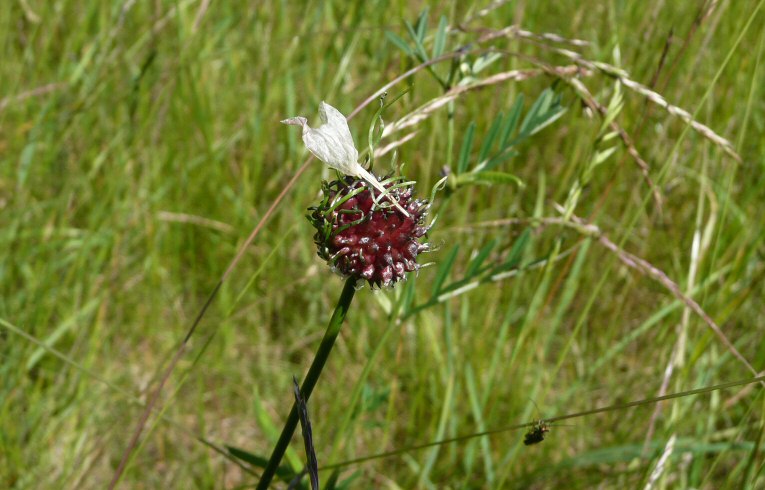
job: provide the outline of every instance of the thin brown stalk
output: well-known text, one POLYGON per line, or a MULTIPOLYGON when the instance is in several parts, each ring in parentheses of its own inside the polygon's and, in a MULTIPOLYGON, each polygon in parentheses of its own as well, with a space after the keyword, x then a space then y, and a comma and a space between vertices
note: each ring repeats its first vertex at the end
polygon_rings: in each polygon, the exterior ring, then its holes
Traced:
POLYGON ((115 488, 121 477, 150 415, 158 401, 161 392, 178 362, 182 357, 186 350, 189 340, 195 331, 204 315, 225 281, 241 259, 244 254, 283 199, 312 161, 312 157, 309 157, 296 172, 271 205, 240 248, 238 252, 225 271, 206 300, 187 333, 183 341, 171 360, 160 379, 158 384, 152 393, 133 433, 127 447, 123 453, 121 460, 109 486, 110 490, 115 488))
POLYGON ((157 218, 161 221, 181 223, 191 224, 209 228, 226 233, 233 233, 235 228, 226 223, 200 216, 183 213, 178 213, 167 211, 159 211, 157 214, 157 218))
MULTIPOLYGON (((650 447, 650 441, 652 440, 655 429, 656 422, 661 411, 662 403, 660 402, 656 404, 650 417, 642 452, 644 455, 648 454, 650 447)), ((671 354, 664 371, 663 379, 658 392, 658 396, 662 396, 666 394, 668 389, 672 374, 673 374, 675 365, 675 358, 677 351, 677 347, 676 345, 671 354)))
POLYGON ((654 104, 662 108, 669 114, 682 120, 703 137, 709 140, 738 162, 743 161, 730 141, 719 135, 707 126, 695 120, 689 112, 668 102, 662 95, 646 86, 632 79, 622 70, 606 63, 588 61, 573 51, 555 48, 555 51, 566 56, 585 67, 598 71, 618 79, 624 86, 641 95, 654 104))
MULTIPOLYGON (((659 77, 664 69, 667 58, 669 51, 674 39, 674 29, 670 27, 670 30, 666 38, 659 60, 658 64, 654 72, 648 85, 650 88, 655 90, 658 82, 659 77)), ((647 106, 647 99, 646 104, 647 106)))
POLYGON ((666 288, 674 296, 700 317, 703 321, 714 333, 732 355, 736 358, 753 374, 757 376, 758 372, 730 341, 713 319, 691 298, 683 293, 680 287, 661 270, 645 260, 621 249, 604 234, 599 234, 598 239, 599 243, 616 254, 623 264, 652 278, 666 288))
MULTIPOLYGON (((405 128, 417 125, 428 118, 439 109, 446 106, 450 102, 469 92, 490 86, 510 81, 521 81, 536 77, 547 72, 542 69, 520 69, 499 73, 477 81, 469 85, 459 86, 454 87, 442 95, 433 99, 391 124, 387 125, 383 133, 384 138, 405 128)), ((560 77, 571 76, 579 72, 579 68, 573 64, 568 66, 549 67, 550 72, 560 77)))
POLYGON ((464 25, 469 24, 477 20, 481 19, 485 17, 497 9, 507 4, 511 3, 512 0, 495 0, 487 6, 481 9, 469 18, 464 20, 462 24, 464 25))
POLYGON ((30 89, 15 95, 5 97, 0 100, 0 112, 8 106, 14 103, 20 102, 30 98, 46 95, 53 92, 61 89, 65 87, 66 83, 51 83, 31 89, 30 89))
POLYGON ((524 29, 517 25, 511 25, 498 30, 480 27, 481 28, 468 28, 462 24, 455 29, 463 32, 482 33, 483 35, 479 38, 478 42, 483 43, 503 37, 516 38, 532 40, 539 42, 549 42, 561 44, 566 44, 578 47, 586 47, 590 45, 588 41, 572 38, 566 38, 555 33, 535 33, 524 29))
MULTIPOLYGON (((580 97, 591 110, 605 116, 607 109, 598 103, 586 87, 577 76, 585 76, 591 72, 579 69, 576 65, 558 66, 551 66, 535 58, 518 53, 494 50, 494 51, 524 59, 538 66, 538 69, 525 69, 515 70, 499 73, 465 86, 458 86, 451 89, 443 95, 433 99, 385 128, 382 137, 386 137, 405 128, 417 125, 429 117, 439 109, 468 92, 508 81, 520 81, 535 77, 545 73, 565 81, 571 85, 580 97)), ((650 176, 648 163, 643 159, 630 136, 616 121, 611 121, 610 128, 618 134, 628 153, 639 167, 657 205, 657 209, 661 210, 662 204, 661 194, 650 176)))
POLYGON ((677 435, 673 434, 666 444, 664 450, 657 463, 650 475, 647 483, 644 488, 647 490, 653 490, 655 487, 658 481, 664 473, 667 467, 667 462, 675 450, 675 446, 677 439, 677 435))
MULTIPOLYGON (((687 51, 692 39, 705 20, 710 16, 713 11, 715 6, 715 2, 705 2, 699 8, 683 41, 678 52, 674 57, 670 66, 659 88, 659 92, 664 92, 672 79, 675 72, 681 60, 687 51)), ((652 89, 655 85, 650 85, 652 89)))
MULTIPOLYGON (((539 223, 566 226, 577 230, 583 234, 595 237, 601 245, 616 254, 620 261, 629 267, 657 281, 668 290, 671 294, 694 312, 715 334, 731 354, 743 364, 755 376, 761 375, 736 348, 730 341, 713 319, 691 298, 684 293, 679 286, 660 269, 643 259, 620 248, 603 233, 598 226, 590 223, 574 215, 572 223, 556 217, 546 218, 513 219, 480 223, 476 226, 498 226, 525 223, 539 223)), ((462 231, 460 227, 454 230, 462 231)))
MULTIPOLYGON (((660 87, 657 89, 660 77, 667 66, 669 52, 675 38, 674 33, 674 29, 671 29, 666 39, 658 65, 648 85, 649 89, 656 92, 661 93, 665 92, 669 84, 680 61, 687 51, 688 46, 693 36, 701 25, 710 15, 714 7, 714 4, 707 6, 701 6, 691 25, 684 39, 679 51, 673 58, 670 66, 664 77, 660 87)), ((651 112, 650 100, 646 97, 643 109, 636 128, 633 132, 635 139, 639 140, 641 136, 647 120, 651 112)))
POLYGON ((731 142, 716 133, 709 127, 695 120, 689 112, 668 102, 663 96, 650 88, 630 78, 628 73, 624 70, 604 62, 588 60, 579 53, 568 49, 551 46, 534 36, 518 36, 518 30, 513 26, 506 28, 488 32, 480 40, 491 40, 501 37, 518 37, 529 41, 540 47, 551 51, 567 58, 579 65, 593 71, 598 71, 604 74, 618 79, 624 86, 637 93, 644 96, 649 101, 662 108, 671 115, 682 120, 703 137, 709 140, 738 162, 743 161, 731 142))
MULTIPOLYGON (((608 126, 618 134, 629 155, 632 157, 640 169, 644 179, 650 188, 658 209, 661 210, 662 206, 662 199, 660 191, 653 181, 650 176, 650 171, 648 163, 642 158, 629 134, 614 120, 608 126)), ((597 102, 581 80, 572 77, 568 77, 563 79, 572 86, 580 97, 589 108, 605 117, 607 113, 607 108, 597 102)))
MULTIPOLYGON (((543 421, 549 424, 560 421, 569 420, 586 416, 637 407, 668 400, 712 392, 739 386, 750 385, 757 382, 763 383, 765 376, 759 376, 754 378, 729 382, 711 386, 623 403, 547 418, 543 421)), ((539 423, 539 420, 527 422, 485 431, 457 436, 427 443, 414 445, 406 447, 359 457, 353 459, 326 465, 319 468, 320 471, 341 468, 376 460, 400 455, 419 450, 451 443, 466 441, 474 438, 494 435, 499 433, 531 427, 539 423)))
MULTIPOLYGON (((665 65, 674 37, 674 29, 670 29, 670 31, 666 38, 662 52, 657 66, 648 85, 650 89, 655 90, 657 84, 660 76, 666 65, 665 65)), ((647 98, 645 99, 643 105, 637 124, 632 134, 633 134, 635 140, 640 140, 647 118, 650 113, 652 106, 647 98)))
POLYGON ((198 29, 202 21, 208 10, 211 0, 202 0, 202 1, 195 17, 193 25, 193 30, 195 33, 198 29))

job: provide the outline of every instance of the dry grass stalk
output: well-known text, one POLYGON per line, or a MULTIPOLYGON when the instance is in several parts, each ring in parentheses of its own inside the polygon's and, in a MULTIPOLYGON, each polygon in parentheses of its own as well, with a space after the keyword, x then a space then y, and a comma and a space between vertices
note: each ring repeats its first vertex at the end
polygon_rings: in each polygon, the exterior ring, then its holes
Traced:
POLYGON ((671 104, 660 94, 646 86, 630 78, 626 71, 607 63, 587 60, 579 53, 571 50, 550 46, 543 41, 566 43, 576 46, 586 46, 587 42, 580 40, 563 38, 553 34, 535 34, 521 29, 516 26, 510 26, 503 29, 489 31, 477 41, 482 43, 502 37, 520 38, 531 41, 543 48, 550 50, 571 60, 575 63, 589 70, 597 71, 618 79, 624 86, 644 96, 648 100, 667 111, 670 115, 680 118, 700 135, 711 141, 738 162, 743 161, 730 141, 719 135, 707 126, 695 120, 689 112, 677 106, 671 104))
POLYGON ((644 96, 651 102, 666 110, 669 114, 681 119, 699 134, 712 142, 737 161, 743 161, 731 142, 716 133, 709 127, 695 120, 689 112, 677 106, 670 104, 663 96, 644 85, 631 79, 625 71, 612 65, 601 62, 593 62, 585 59, 580 54, 570 50, 555 48, 551 48, 557 53, 567 57, 576 63, 591 70, 596 70, 617 79, 626 87, 644 96))
MULTIPOLYGON (((671 294, 694 312, 715 334, 725 346, 730 353, 736 358, 755 376, 761 375, 736 348, 730 341, 713 319, 700 306, 697 302, 685 294, 678 285, 661 270, 645 260, 625 251, 607 237, 597 225, 592 224, 581 218, 574 215, 573 221, 568 221, 555 217, 530 218, 526 219, 516 218, 479 223, 469 228, 503 226, 517 224, 534 224, 534 223, 565 226, 576 230, 581 234, 591 236, 597 239, 600 244, 617 255, 621 262, 633 269, 653 279, 669 290, 671 294)), ((452 228, 457 231, 463 231, 468 228, 452 228)), ((761 383, 764 387, 765 383, 761 383)))
MULTIPOLYGON (((386 127, 383 133, 384 138, 402 129, 416 125, 425 120, 439 109, 445 106, 450 102, 469 92, 508 81, 522 81, 542 75, 547 71, 540 69, 521 69, 508 71, 496 74, 468 85, 454 87, 441 96, 433 99, 386 127)), ((580 71, 576 65, 567 65, 569 66, 551 67, 551 72, 561 77, 570 76, 580 71)))
POLYGON ((599 243, 616 254, 623 263, 629 267, 638 271, 652 278, 661 284, 672 293, 672 295, 683 303, 701 318, 704 322, 715 334, 725 346, 730 353, 740 361, 753 375, 757 376, 758 372, 730 341, 713 319, 702 309, 698 303, 688 296, 684 294, 679 286, 667 276, 664 272, 643 259, 623 250, 606 236, 600 233, 598 239, 599 243))
POLYGON ((45 95, 61 89, 67 85, 63 83, 51 83, 28 90, 12 96, 8 96, 0 99, 0 111, 1 111, 11 104, 23 101, 29 98, 45 95))
MULTIPOLYGON (((643 176, 651 191, 658 208, 661 209, 662 203, 662 199, 660 191, 653 181, 650 176, 648 163, 642 158, 628 133, 614 120, 608 126, 618 134, 628 153, 636 163, 640 169, 643 176)), ((578 78, 572 77, 568 77, 563 79, 572 86, 588 107, 592 110, 600 114, 605 117, 607 113, 607 108, 598 103, 583 83, 578 78)))

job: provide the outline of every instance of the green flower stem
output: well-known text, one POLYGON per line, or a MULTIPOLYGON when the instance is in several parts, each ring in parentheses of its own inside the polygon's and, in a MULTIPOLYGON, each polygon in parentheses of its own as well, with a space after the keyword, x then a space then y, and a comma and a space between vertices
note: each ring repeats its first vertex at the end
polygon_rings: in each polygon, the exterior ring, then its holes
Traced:
MULTIPOLYGON (((301 388, 303 399, 307 402, 318 380, 330 354, 345 318, 351 302, 354 296, 357 279, 351 276, 346 282, 338 303, 330 320, 323 338, 301 388)), ((257 490, 264 490, 268 488, 290 442, 298 423, 298 416, 297 407, 294 402, 290 413, 280 436, 257 486, 257 490)))

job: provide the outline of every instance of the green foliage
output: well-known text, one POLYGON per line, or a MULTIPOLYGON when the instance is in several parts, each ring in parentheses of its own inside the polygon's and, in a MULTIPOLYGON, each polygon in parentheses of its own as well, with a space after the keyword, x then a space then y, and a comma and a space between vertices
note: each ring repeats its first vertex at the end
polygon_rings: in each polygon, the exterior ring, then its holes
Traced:
MULTIPOLYGON (((530 230, 526 229, 505 254, 488 264, 485 263, 487 259, 497 244, 497 240, 492 240, 481 248, 472 260, 468 262, 466 270, 459 279, 454 279, 447 283, 447 279, 453 274, 453 269, 458 257, 459 245, 455 245, 439 265, 429 299, 425 303, 413 305, 407 300, 405 309, 401 310, 401 316, 405 319, 410 316, 476 288, 483 284, 500 280, 507 276, 508 272, 518 268, 525 248, 529 242, 530 230)), ((538 260, 531 263, 537 264, 538 260)))
POLYGON ((523 98, 520 94, 506 116, 501 112, 496 116, 482 141, 480 149, 474 164, 470 164, 476 125, 474 121, 467 127, 461 148, 454 179, 450 182, 452 190, 464 185, 487 185, 510 184, 523 187, 524 183, 520 178, 510 173, 492 170, 506 161, 518 155, 517 146, 558 119, 566 112, 561 105, 561 97, 549 89, 545 89, 531 106, 516 134, 517 127, 523 107, 523 98))
MULTIPOLYGON (((264 469, 268 462, 268 458, 256 455, 242 449, 230 446, 225 446, 230 455, 256 468, 264 469)), ((286 483, 290 483, 298 474, 287 468, 282 466, 277 469, 276 475, 286 483)), ((297 488, 307 488, 306 486, 302 485, 297 488)))
MULTIPOLYGON (((758 370, 765 365, 762 320, 765 180, 763 166, 765 47, 762 2, 669 2, 657 11, 642 2, 510 2, 482 14, 488 2, 448 2, 423 11, 406 1, 365 2, 249 2, 3 2, 0 8, 0 459, 0 488, 106 488, 161 369, 166 366, 199 309, 252 229, 293 176, 306 156, 299 133, 280 127, 278 120, 303 113, 315 122, 318 101, 325 100, 347 113, 394 78, 426 61, 434 63, 388 90, 384 113, 376 100, 349 123, 358 145, 381 150, 404 134, 383 137, 383 127, 451 93, 460 92, 415 125, 395 151, 423 199, 440 182, 433 204, 432 263, 391 291, 358 291, 344 330, 309 403, 322 488, 545 488, 644 487, 657 473, 655 488, 762 488, 763 390, 757 385, 587 416, 547 433, 543 443, 526 448, 522 430, 498 433, 332 469, 322 467, 372 454, 532 421, 538 416, 530 398, 550 417, 683 390, 750 376, 700 317, 655 278, 663 274, 699 305, 758 370), (639 271, 605 248, 588 224, 655 268, 652 276, 639 271), (663 198, 660 211, 642 174, 612 122, 629 134, 663 198), (661 103, 662 99, 728 141, 743 158, 738 164, 714 138, 661 103), (605 112, 586 109, 576 83, 584 85, 605 112), (480 37, 513 24, 522 30, 482 43, 480 37), (523 72, 527 78, 491 84, 494 74, 523 72)), ((290 376, 304 374, 342 285, 317 257, 305 211, 319 200, 323 166, 310 164, 229 275, 170 379, 122 482, 124 488, 236 488, 253 484, 292 404, 290 376)), ((278 473, 282 486, 304 468, 304 453, 296 437, 278 473)), ((389 164, 388 154, 375 160, 376 169, 389 164)))

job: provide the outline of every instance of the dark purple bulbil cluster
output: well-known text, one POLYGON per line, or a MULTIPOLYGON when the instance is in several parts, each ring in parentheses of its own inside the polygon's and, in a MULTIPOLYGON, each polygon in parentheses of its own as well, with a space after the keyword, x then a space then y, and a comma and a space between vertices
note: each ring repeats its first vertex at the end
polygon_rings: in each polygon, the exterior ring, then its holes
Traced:
POLYGON ((429 207, 428 201, 412 199, 413 186, 397 184, 401 179, 380 179, 383 186, 390 190, 384 197, 375 191, 378 203, 374 201, 372 193, 364 181, 356 178, 346 177, 323 185, 324 199, 320 205, 309 209, 312 213, 308 217, 317 230, 314 238, 318 248, 318 255, 325 260, 338 272, 346 277, 351 276, 366 280, 371 286, 388 287, 405 277, 405 273, 420 269, 417 259, 418 254, 429 250, 429 244, 418 242, 430 229, 423 223, 429 207), (391 198, 400 204, 411 216, 406 216, 391 205, 391 198))

